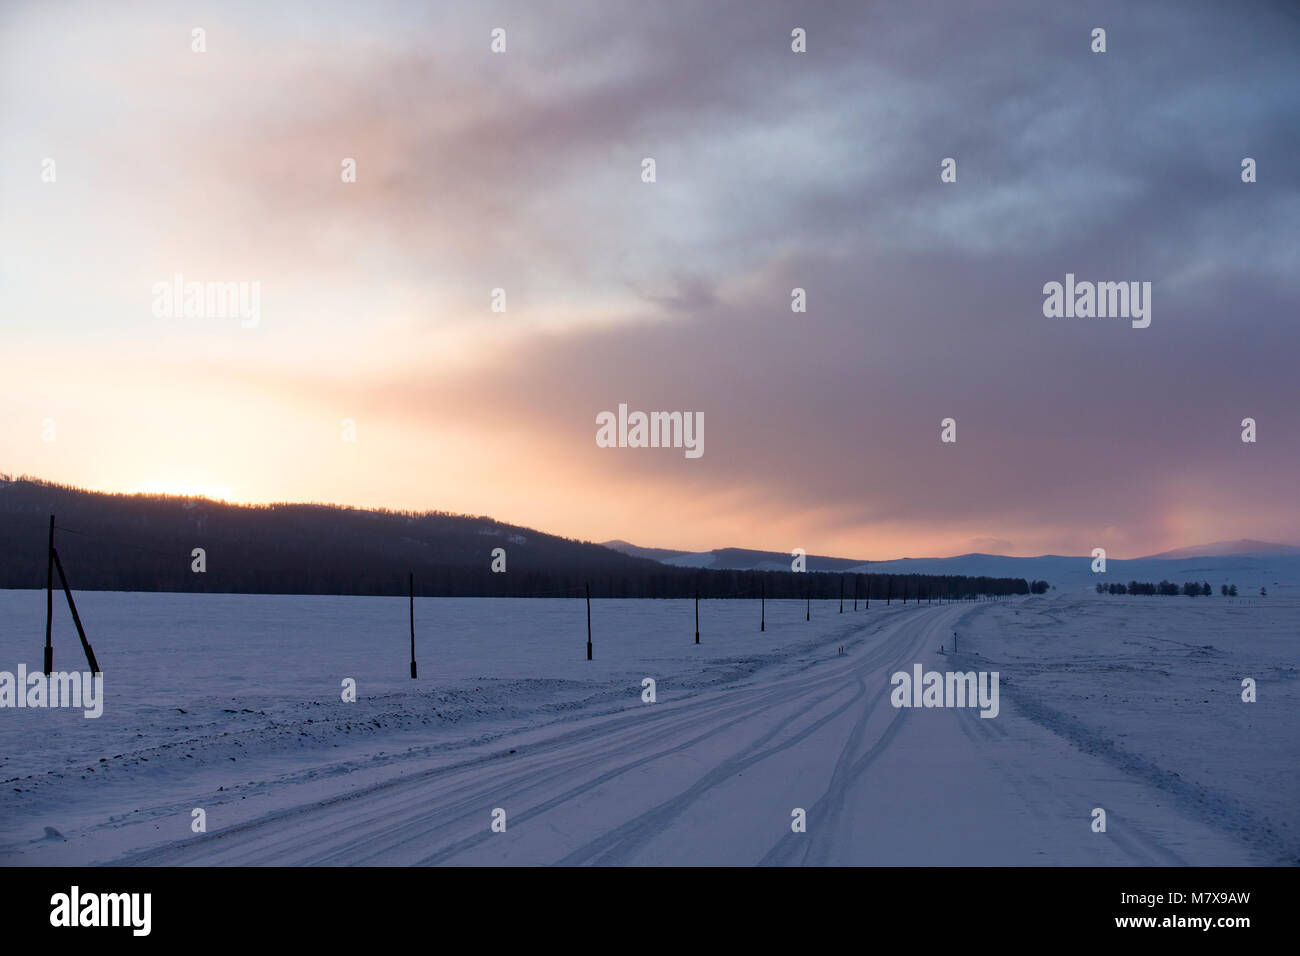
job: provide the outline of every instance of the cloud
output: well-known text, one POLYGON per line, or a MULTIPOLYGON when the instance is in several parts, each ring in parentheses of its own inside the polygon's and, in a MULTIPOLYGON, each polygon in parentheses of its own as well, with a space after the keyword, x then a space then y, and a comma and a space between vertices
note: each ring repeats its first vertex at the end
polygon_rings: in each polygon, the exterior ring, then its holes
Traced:
MULTIPOLYGON (((1147 553, 1208 538, 1300 536, 1285 476, 1296 471, 1298 242, 1296 16, 1280 5, 1243 14, 1210 4, 1096 4, 1083 11, 1025 2, 1000 6, 738 3, 626 5, 616 18, 589 4, 230 8, 210 23, 208 53, 197 57, 162 6, 78 19, 35 5, 7 7, 0 57, 4 192, 10 227, 0 239, 0 306, 13 320, 0 372, 31 387, 30 411, 57 393, 64 417, 96 421, 104 462, 129 450, 142 478, 176 472, 277 498, 306 497, 491 513, 558 531, 676 547, 801 547, 873 557, 968 550, 1087 551, 1102 539, 1147 553), (178 271, 195 278, 261 280, 264 321, 255 338, 148 316, 149 285, 178 271), (593 416, 624 401, 634 407, 705 412, 705 458, 596 448, 593 416), (1153 282, 1153 326, 1042 317, 1042 285, 1064 277, 1153 282), (360 463, 340 460, 333 430, 342 414, 357 416, 374 440, 360 463), (51 188, 31 174, 49 149, 60 155, 60 182, 51 188), (219 416, 258 401, 246 441, 219 416), (164 438, 208 421, 211 449, 164 438), (1243 446, 1237 424, 1249 414, 1261 422, 1261 442, 1243 446), (510 52, 490 54, 488 30, 506 26, 510 52), (1088 52, 1089 29, 1105 23, 1108 53, 1088 52), (1261 181, 1240 183, 1239 161, 1256 157, 1261 181), (809 53, 790 53, 791 27, 808 30, 809 53), (939 420, 957 418, 958 443, 939 442, 939 420), (939 183, 939 161, 957 159, 958 183, 939 183), (342 157, 357 159, 358 183, 339 181, 342 157), (642 157, 657 159, 658 182, 640 182, 642 157), (808 312, 790 312, 791 288, 807 290, 808 312), (508 312, 490 312, 490 291, 505 288, 508 312), (39 379, 22 370, 52 353, 39 379)), ((21 421, 0 435, 0 454, 37 473, 44 453, 21 421)), ((86 465, 66 460, 67 478, 86 484, 86 465)))

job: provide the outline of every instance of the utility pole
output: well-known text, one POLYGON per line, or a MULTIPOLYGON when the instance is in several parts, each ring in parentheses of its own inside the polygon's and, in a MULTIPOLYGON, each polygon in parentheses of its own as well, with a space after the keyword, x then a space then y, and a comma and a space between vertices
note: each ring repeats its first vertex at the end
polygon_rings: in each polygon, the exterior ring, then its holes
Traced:
POLYGON ((414 604, 413 571, 409 575, 410 613, 410 641, 411 639, 410 652, 411 656, 410 663, 410 675, 411 679, 417 679, 417 668, 415 652, 414 604))
MULTIPOLYGON (((52 673, 52 639, 51 635, 52 621, 52 594, 54 570, 54 533, 55 515, 50 515, 47 563, 47 615, 45 637, 44 662, 44 672, 47 677, 52 673)), ((21 693, 25 693, 25 689, 19 689, 21 693)))

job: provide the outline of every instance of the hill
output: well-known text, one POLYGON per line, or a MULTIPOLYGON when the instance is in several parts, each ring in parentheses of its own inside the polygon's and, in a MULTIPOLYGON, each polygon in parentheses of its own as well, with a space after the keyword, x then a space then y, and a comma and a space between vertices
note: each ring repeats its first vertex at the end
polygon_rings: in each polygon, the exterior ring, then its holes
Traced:
MULTIPOLYGON (((839 594, 840 576, 763 571, 674 567, 589 542, 573 540, 479 516, 358 509, 327 504, 240 505, 200 498, 99 493, 26 478, 11 481, 0 475, 0 588, 42 588, 46 586, 48 519, 57 515, 56 545, 73 587, 84 590, 171 591, 242 593, 403 595, 408 592, 408 574, 414 573, 416 594, 431 596, 579 596, 589 584, 593 597, 715 597, 748 596, 833 598, 839 594), (505 574, 492 571, 495 549, 505 550, 505 574), (204 550, 204 572, 193 570, 194 549, 204 550)), ((929 577, 908 580, 907 593, 938 595, 1027 593, 1026 581, 929 577)), ((877 586, 880 596, 890 585, 882 580, 877 586)), ((892 585, 896 597, 905 585, 892 585)))

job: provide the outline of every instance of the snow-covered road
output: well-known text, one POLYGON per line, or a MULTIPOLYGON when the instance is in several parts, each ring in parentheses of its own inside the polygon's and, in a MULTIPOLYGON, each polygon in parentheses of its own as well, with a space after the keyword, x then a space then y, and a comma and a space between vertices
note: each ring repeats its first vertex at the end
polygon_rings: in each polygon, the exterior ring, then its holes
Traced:
POLYGON ((890 702, 890 675, 920 662, 928 669, 965 669, 937 650, 980 604, 893 608, 851 619, 846 657, 832 643, 781 670, 677 698, 669 689, 654 703, 520 731, 449 757, 423 757, 389 766, 375 780, 354 772, 329 796, 283 806, 198 835, 115 857, 111 862, 158 865, 663 864, 781 865, 840 864, 1244 864, 1261 861, 1241 843, 1176 809, 1165 793, 1079 749, 1021 714, 1005 691, 998 717, 984 720, 976 709, 896 709, 890 702), (1092 832, 1092 810, 1099 806, 1107 812, 1107 832, 1092 832), (806 833, 791 830, 795 808, 806 810, 806 833), (491 830, 496 808, 505 810, 505 832, 491 830))

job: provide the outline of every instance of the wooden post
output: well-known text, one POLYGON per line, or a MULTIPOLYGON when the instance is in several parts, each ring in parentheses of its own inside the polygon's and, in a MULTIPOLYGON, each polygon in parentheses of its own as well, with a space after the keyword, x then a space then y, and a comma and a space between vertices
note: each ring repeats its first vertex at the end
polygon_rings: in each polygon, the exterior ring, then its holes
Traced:
POLYGON ((844 586, 844 580, 843 575, 841 575, 840 592, 839 613, 842 614, 843 612, 844 586))
POLYGON ((761 618, 760 631, 765 631, 765 579, 761 584, 761 618))
POLYGON ((806 620, 810 622, 810 583, 806 583, 806 599, 807 603, 806 620))
POLYGON ((589 583, 585 584, 586 594, 587 620, 587 630, 588 634, 587 647, 587 660, 593 660, 592 649, 591 621, 590 592, 589 583))
MULTIPOLYGON (((55 516, 50 515, 47 561, 47 615, 45 635, 44 664, 44 672, 47 677, 52 673, 52 640, 51 636, 52 620, 52 593, 54 569, 54 530, 55 516)), ((25 689, 19 689, 20 692, 25 694, 25 689)))
POLYGON ((855 575, 854 602, 854 609, 855 613, 858 609, 858 601, 859 585, 860 581, 859 576, 855 575))
POLYGON ((411 646, 410 675, 411 679, 417 679, 417 666, 415 652, 414 604, 413 571, 409 576, 410 610, 410 626, 411 646))
POLYGON ((864 594, 864 610, 869 608, 870 584, 870 578, 869 574, 866 578, 866 586, 864 594))
POLYGON ((52 552, 56 570, 59 575, 83 649, 92 673, 101 673, 93 650, 86 637, 85 632, 72 596, 68 582, 56 550, 52 552))
POLYGON ((699 593, 697 590, 695 597, 695 644, 700 644, 699 623, 699 593))
POLYGON ((887 593, 886 591, 887 606, 890 606, 891 602, 892 594, 892 576, 887 581, 887 593))

